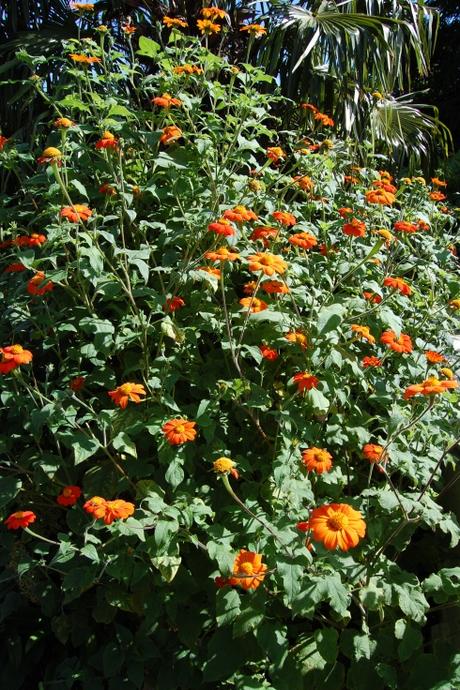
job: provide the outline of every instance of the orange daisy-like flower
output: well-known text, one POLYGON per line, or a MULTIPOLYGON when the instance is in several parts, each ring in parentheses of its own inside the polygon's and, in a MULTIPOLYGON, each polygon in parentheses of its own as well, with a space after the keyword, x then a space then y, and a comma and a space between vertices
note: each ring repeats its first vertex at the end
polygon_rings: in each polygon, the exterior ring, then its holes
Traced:
POLYGON ((457 310, 459 310, 460 308, 460 298, 457 298, 449 301, 449 305, 452 309, 457 310))
POLYGON ((109 149, 118 150, 119 146, 118 145, 118 140, 111 132, 106 130, 103 133, 101 138, 96 142, 95 147, 98 150, 105 149, 109 149))
POLYGON ((62 152, 58 149, 54 147, 48 147, 43 150, 42 155, 37 158, 37 163, 42 164, 47 163, 56 164, 61 167, 63 155, 62 152))
POLYGON ((0 150, 1 152, 9 140, 8 138, 2 135, 0 135, 0 150))
POLYGON ((230 250, 226 247, 220 247, 214 251, 210 251, 205 253, 205 258, 212 261, 224 262, 227 261, 235 261, 241 256, 237 253, 230 250))
POLYGON ((446 358, 441 354, 435 351, 431 351, 429 350, 424 352, 426 359, 429 363, 440 363, 446 361, 446 358))
POLYGON ((276 221, 285 226, 289 227, 295 225, 297 221, 296 217, 292 214, 288 212, 282 211, 273 211, 272 216, 276 221))
POLYGON ((125 35, 130 35, 136 32, 136 30, 137 30, 135 26, 131 24, 131 20, 129 18, 128 22, 122 24, 122 29, 125 35))
POLYGON ((95 519, 102 519, 106 525, 110 525, 115 520, 122 519, 126 519, 134 513, 135 507, 133 503, 125 501, 121 499, 111 500, 107 500, 98 496, 94 496, 83 504, 83 509, 95 519))
POLYGON ((272 348, 265 344, 259 345, 259 349, 263 358, 269 361, 274 361, 279 358, 279 354, 276 349, 272 348))
POLYGON ((209 224, 208 226, 208 230, 217 234, 225 236, 234 236, 235 232, 235 229, 231 222, 225 218, 220 218, 219 220, 209 224))
POLYGON ((26 350, 20 345, 15 344, 13 345, 7 346, 0 348, 0 374, 6 374, 19 366, 25 364, 29 364, 32 360, 33 355, 30 351, 26 350))
POLYGON ((197 269, 197 270, 205 272, 211 276, 212 277, 218 279, 221 277, 221 270, 217 268, 206 266, 202 266, 197 269))
POLYGON ((244 308, 249 310, 252 313, 258 313, 268 308, 268 304, 264 301, 260 299, 253 297, 247 297, 239 300, 239 302, 244 308))
POLYGON ((443 188, 447 187, 447 182, 439 179, 440 178, 435 177, 430 179, 432 180, 431 181, 434 186, 439 187, 443 187, 443 188))
POLYGON ((167 298, 163 308, 164 311, 169 313, 174 312, 181 308, 185 306, 185 302, 180 296, 176 296, 171 298, 167 298))
POLYGON ((239 474, 236 468, 236 463, 232 459, 225 457, 220 457, 213 462, 213 469, 216 474, 221 476, 231 474, 235 479, 239 479, 239 474))
POLYGON ((430 377, 419 384, 410 385, 404 392, 404 399, 408 399, 418 395, 427 395, 442 394, 448 390, 458 388, 458 382, 454 380, 445 380, 441 381, 435 377, 430 377))
POLYGON ((201 15, 206 19, 224 19, 229 16, 226 11, 222 9, 215 6, 211 6, 209 7, 205 7, 201 9, 201 15))
POLYGON ((325 114, 318 112, 313 116, 315 120, 320 122, 321 125, 325 126, 329 126, 333 127, 335 123, 334 124, 334 120, 325 114))
POLYGON ((417 224, 411 223, 407 221, 396 221, 394 224, 394 229, 397 231, 408 233, 415 233, 419 229, 417 224))
POLYGON ((15 273, 22 272, 28 269, 21 263, 11 263, 4 269, 4 273, 15 273))
POLYGON ((345 175, 344 178, 344 183, 354 185, 359 183, 359 179, 357 177, 349 175, 345 175))
POLYGON ((18 511, 13 513, 4 521, 6 525, 9 530, 15 530, 21 528, 25 528, 29 525, 35 522, 37 516, 34 512, 30 511, 18 511))
POLYGON ((268 226, 261 226, 254 229, 248 239, 255 241, 261 239, 265 247, 269 246, 271 240, 276 238, 280 231, 276 228, 268 226))
POLYGON ((197 21, 197 26, 202 35, 210 35, 218 33, 221 31, 221 27, 219 24, 215 23, 208 19, 201 19, 197 21))
POLYGON ((167 126, 162 129, 163 133, 160 138, 160 142, 165 145, 169 145, 180 139, 183 135, 182 130, 178 127, 174 125, 170 125, 172 126, 167 126))
POLYGON ((385 246, 390 246, 391 242, 393 242, 395 239, 394 235, 388 230, 386 229, 380 229, 376 231, 376 235, 377 234, 385 239, 385 246))
POLYGON ((396 200, 395 195, 382 189, 375 189, 367 191, 365 194, 367 203, 385 205, 392 205, 396 200))
POLYGON ((13 244, 19 247, 25 247, 32 248, 30 247, 40 246, 46 242, 46 237, 41 234, 33 233, 30 235, 20 236, 16 238, 13 242, 13 244))
POLYGON ((355 218, 353 218, 350 222, 345 224, 343 227, 343 231, 345 235, 353 236, 358 237, 364 237, 366 234, 366 227, 365 223, 355 218))
POLYGON ((310 373, 305 371, 299 372, 293 376, 293 380, 297 385, 298 392, 302 392, 306 390, 310 390, 318 387, 319 379, 310 373))
POLYGON ((288 264, 278 256, 268 253, 258 252, 257 254, 249 256, 248 259, 249 264, 248 266, 250 271, 256 272, 261 271, 266 275, 271 276, 275 274, 282 274, 287 270, 288 264))
POLYGON ((302 451, 302 461, 308 472, 312 471, 318 474, 329 472, 332 467, 332 455, 327 450, 316 447, 312 447, 302 451))
POLYGON ((232 577, 229 580, 229 584, 241 586, 245 590, 256 590, 264 580, 267 569, 267 565, 262 562, 263 555, 254 552, 248 551, 242 549, 235 558, 232 577))
POLYGON ((196 421, 189 421, 183 418, 175 418, 165 423, 162 428, 162 431, 170 445, 180 445, 190 441, 194 441, 197 435, 196 425, 196 421))
POLYGON ((362 360, 362 366, 366 368, 369 367, 378 367, 382 365, 382 360, 379 358, 375 356, 364 356, 362 360))
POLYGON ((49 280, 47 282, 44 272, 39 271, 27 282, 27 291, 30 295, 35 296, 42 296, 47 293, 54 289, 54 283, 49 280))
POLYGON ((382 446, 375 444, 365 444, 363 447, 362 452, 365 459, 372 463, 376 463, 380 462, 383 458, 382 454, 383 454, 384 449, 382 446))
POLYGON ((72 127, 76 124, 70 119, 65 117, 61 117, 56 119, 53 124, 57 128, 63 129, 67 129, 72 127))
POLYGON ((317 113, 318 111, 317 107, 312 104, 303 102, 304 103, 300 103, 299 106, 300 108, 306 111, 309 111, 313 113, 317 113))
POLYGON ((274 280, 268 280, 261 283, 261 289, 268 294, 288 294, 290 291, 288 286, 284 283, 280 281, 274 280))
POLYGON ((269 159, 276 163, 277 162, 281 159, 284 159, 286 156, 286 154, 282 148, 278 147, 268 147, 266 150, 266 154, 269 159))
POLYGON ((349 216, 353 214, 353 209, 349 207, 342 207, 338 209, 338 211, 339 215, 343 218, 347 218, 349 216))
POLYGON ((403 353, 410 353, 413 351, 413 347, 412 342, 410 336, 406 334, 402 334, 398 337, 395 332, 391 330, 386 330, 388 331, 383 332, 380 338, 380 342, 388 346, 392 350, 396 352, 403 353))
POLYGON ((357 337, 367 340, 369 343, 373 344, 376 342, 375 337, 371 335, 368 327, 364 326, 360 326, 356 324, 351 325, 351 330, 355 333, 357 337))
POLYGON ((180 65, 173 68, 173 73, 180 75, 184 75, 182 74, 190 75, 194 74, 198 75, 203 73, 203 69, 195 65, 185 64, 184 65, 180 65))
POLYGON ((314 183, 310 177, 306 175, 300 175, 293 178, 293 183, 301 189, 306 192, 311 192, 314 187, 314 183))
POLYGON ((430 199, 434 201, 442 201, 446 199, 447 198, 446 195, 441 192, 437 191, 434 191, 429 194, 430 199))
POLYGON ((402 295, 406 296, 410 296, 412 292, 411 288, 402 278, 386 277, 383 282, 384 286, 389 287, 395 290, 398 290, 402 295))
POLYGON ((251 210, 242 205, 238 205, 232 209, 228 209, 224 212, 223 217, 228 220, 239 223, 247 222, 255 220, 258 220, 258 216, 251 210))
POLYGON ((85 377, 81 376, 77 376, 72 379, 69 384, 70 389, 74 392, 79 392, 84 388, 86 380, 85 377))
POLYGON ((108 183, 105 183, 99 187, 99 193, 103 194, 107 196, 115 196, 117 193, 116 189, 108 183))
POLYGON ((308 250, 314 247, 318 244, 317 240, 315 236, 307 232, 302 232, 291 235, 288 239, 289 243, 293 245, 298 246, 306 250, 308 250))
POLYGON ((78 486, 70 485, 63 488, 60 495, 58 496, 56 500, 59 505, 66 506, 73 506, 78 500, 82 493, 81 488, 78 486))
POLYGON ((305 350, 308 344, 307 336, 301 331, 295 330, 296 331, 291 331, 284 335, 285 339, 292 343, 299 345, 303 349, 305 350))
POLYGON ((71 2, 70 5, 71 9, 76 10, 80 12, 92 12, 94 9, 94 5, 93 3, 89 3, 71 2))
POLYGON ((327 550, 334 550, 338 547, 341 551, 347 551, 358 544, 359 540, 365 536, 366 525, 360 512, 354 509, 347 504, 332 503, 312 510, 310 517, 308 521, 308 526, 312 533, 312 537, 316 540, 322 542, 327 550))
POLYGON ((371 291, 363 291, 363 295, 364 299, 373 303, 378 304, 382 302, 382 297, 379 295, 371 291))
POLYGON ((374 181, 372 184, 375 187, 382 189, 387 192, 394 194, 397 192, 397 188, 392 184, 390 184, 385 178, 383 179, 374 181))
POLYGON ((60 216, 74 223, 78 223, 80 221, 85 222, 93 215, 93 211, 85 205, 79 204, 75 204, 72 206, 67 206, 62 208, 60 212, 60 216))
POLYGON ((180 99, 172 97, 169 93, 163 93, 162 96, 153 97, 152 102, 155 106, 160 107, 167 109, 174 107, 179 107, 182 105, 182 101, 180 99))
POLYGON ((107 392, 108 394, 116 405, 120 406, 123 410, 127 407, 129 400, 137 404, 141 403, 142 401, 140 396, 145 396, 146 392, 143 385, 130 382, 128 382, 118 386, 115 390, 107 392))
POLYGON ((251 24, 245 25, 240 28, 240 32, 248 32, 250 36, 256 38, 260 38, 265 35, 267 31, 262 25, 255 23, 251 24))
POLYGON ((164 25, 168 27, 169 28, 186 28, 188 27, 188 23, 180 18, 176 18, 165 16, 162 21, 164 25))
POLYGON ((243 293, 246 295, 253 295, 256 291, 257 286, 257 282, 255 281, 249 281, 243 285, 243 293))
POLYGON ((101 62, 101 58, 93 56, 87 56, 83 54, 78 54, 73 53, 69 54, 69 56, 74 62, 84 64, 90 65, 91 64, 96 64, 101 62))

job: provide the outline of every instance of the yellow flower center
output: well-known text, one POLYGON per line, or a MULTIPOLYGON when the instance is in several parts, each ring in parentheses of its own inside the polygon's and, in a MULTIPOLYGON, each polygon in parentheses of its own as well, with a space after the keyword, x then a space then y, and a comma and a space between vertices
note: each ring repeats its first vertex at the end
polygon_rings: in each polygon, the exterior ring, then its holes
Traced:
POLYGON ((221 457, 216 460, 213 464, 213 468, 216 473, 223 474, 228 472, 232 470, 235 464, 230 458, 221 457))
POLYGON ((339 531, 347 528, 349 522, 348 518, 345 514, 341 512, 336 511, 329 515, 327 522, 328 529, 335 531, 339 531))
POLYGON ((53 159, 54 158, 61 158, 62 154, 60 150, 54 147, 49 147, 45 148, 42 155, 47 158, 53 159))
POLYGON ((121 386, 120 387, 120 392, 125 395, 130 393, 132 389, 132 384, 128 383, 126 383, 121 386))
POLYGON ((254 572, 253 564, 249 562, 243 562, 239 567, 239 571, 245 575, 252 575, 254 572))
POLYGON ((175 431, 178 433, 184 433, 185 429, 185 428, 184 424, 180 424, 176 426, 175 431))

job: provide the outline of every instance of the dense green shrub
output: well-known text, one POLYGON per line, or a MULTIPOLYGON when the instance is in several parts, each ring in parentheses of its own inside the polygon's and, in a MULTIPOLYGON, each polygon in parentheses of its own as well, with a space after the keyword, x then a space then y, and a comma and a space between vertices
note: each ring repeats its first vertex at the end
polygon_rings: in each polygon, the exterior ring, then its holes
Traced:
POLYGON ((42 95, 54 104, 57 122, 44 126, 30 146, 2 140, 4 179, 0 281, 3 301, 1 378, 2 424, 0 494, 4 521, 0 534, 4 572, 1 585, 2 688, 182 689, 211 688, 298 690, 305 688, 456 688, 460 657, 448 643, 432 646, 429 624, 438 608, 458 601, 460 573, 447 554, 460 537, 458 522, 436 501, 458 432, 454 354, 446 334, 454 329, 460 294, 456 260, 450 248, 455 220, 443 203, 441 180, 428 187, 422 178, 401 180, 394 191, 390 174, 355 167, 351 147, 331 136, 332 127, 311 108, 300 109, 300 130, 279 132, 269 109, 280 96, 260 94, 258 86, 271 81, 262 71, 244 64, 237 69, 174 30, 166 49, 146 39, 139 41, 142 60, 155 60, 157 73, 146 78, 135 60, 129 65, 111 47, 110 37, 63 45, 63 80, 55 92, 42 95), (313 527, 319 508, 333 504, 352 507, 336 510, 323 531, 313 527), (434 534, 429 559, 417 556, 419 539, 434 534), (177 438, 164 424, 179 419, 185 420, 177 438), (99 58, 89 66, 68 54, 99 58), (212 255, 219 249, 232 255, 225 262, 212 255), (375 191, 386 194, 386 204, 375 203, 375 191), (167 94, 181 101, 166 108, 167 94), (323 473, 312 470, 319 456, 323 473))

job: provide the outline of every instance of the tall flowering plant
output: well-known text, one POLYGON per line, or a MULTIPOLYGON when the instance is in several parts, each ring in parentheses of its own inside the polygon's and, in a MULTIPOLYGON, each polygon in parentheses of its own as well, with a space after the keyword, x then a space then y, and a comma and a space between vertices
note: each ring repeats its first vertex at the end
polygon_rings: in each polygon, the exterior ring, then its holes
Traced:
POLYGON ((389 171, 355 167, 350 146, 334 137, 332 118, 300 119, 300 129, 279 134, 270 107, 281 98, 263 69, 232 65, 206 50, 207 40, 224 28, 227 14, 209 13, 200 18, 202 39, 182 37, 180 17, 163 22, 171 33, 166 48, 141 37, 135 55, 131 23, 125 37, 133 51, 130 65, 116 51, 105 26, 97 39, 63 44, 63 81, 53 94, 35 85, 57 113, 28 146, 10 137, 0 153, 4 168, 0 266, 4 316, 1 326, 0 389, 3 422, 1 495, 6 576, 2 586, 2 615, 11 644, 3 647, 0 677, 14 687, 119 688, 344 688, 429 687, 427 683, 451 682, 454 650, 429 648, 430 614, 458 597, 459 572, 447 554, 460 538, 458 521, 441 502, 458 437, 458 361, 447 336, 458 324, 460 293, 452 211, 445 205, 441 179, 394 179, 389 171), (431 538, 430 565, 418 545, 431 538), (155 72, 144 76, 144 61, 153 61, 155 72))

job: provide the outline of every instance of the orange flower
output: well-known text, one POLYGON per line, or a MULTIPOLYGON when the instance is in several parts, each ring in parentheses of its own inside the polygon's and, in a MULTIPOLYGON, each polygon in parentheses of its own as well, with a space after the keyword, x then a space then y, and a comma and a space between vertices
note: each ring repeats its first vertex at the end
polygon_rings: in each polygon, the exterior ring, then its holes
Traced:
POLYGON ((107 196, 113 196, 117 194, 116 188, 112 187, 109 183, 105 183, 99 187, 99 193, 103 194, 107 196))
POLYGON ((215 23, 210 20, 206 19, 197 20, 197 26, 202 35, 210 35, 221 32, 221 27, 219 24, 215 23))
POLYGON ((334 120, 325 114, 318 112, 313 116, 315 120, 320 122, 323 126, 334 126, 334 120))
POLYGON ((261 289, 268 294, 286 294, 290 292, 289 287, 284 283, 280 281, 274 280, 269 280, 261 283, 261 289))
POLYGON ((320 474, 329 472, 332 467, 332 455, 327 450, 316 447, 312 447, 302 451, 302 461, 308 472, 312 471, 320 474))
POLYGON ((429 350, 424 353, 427 361, 430 363, 440 363, 447 360, 446 359, 442 354, 441 354, 435 351, 431 351, 429 350))
POLYGON ((382 237, 386 240, 385 245, 388 247, 395 239, 394 235, 388 230, 386 229, 380 229, 376 231, 376 235, 377 234, 382 237))
POLYGON ((257 282, 255 281, 249 281, 243 285, 243 293, 246 295, 252 295, 255 293, 257 286, 257 282))
POLYGON ((278 359, 279 355, 276 349, 270 347, 265 344, 259 345, 259 349, 263 358, 268 360, 269 361, 274 361, 278 359))
POLYGON ((203 74, 203 69, 197 66, 188 64, 178 66, 174 67, 173 72, 176 74, 180 75, 184 74, 188 75, 197 74, 203 74))
POLYGON ((411 385, 404 391, 404 399, 408 399, 418 395, 429 395, 440 394, 450 389, 454 389, 458 387, 458 382, 454 380, 445 380, 441 381, 435 377, 431 377, 418 384, 411 385))
POLYGON ((56 499, 58 504, 64 506, 73 506, 78 500, 82 493, 81 488, 77 486, 71 485, 63 488, 62 492, 56 499))
POLYGON ((235 479, 239 479, 239 474, 236 468, 236 463, 229 458, 224 457, 220 457, 213 462, 213 469, 216 474, 221 475, 226 475, 231 474, 235 479))
POLYGON ((98 57, 90 56, 88 56, 81 54, 70 53, 69 56, 73 61, 77 63, 88 64, 93 64, 100 63, 102 60, 98 57))
POLYGON ((77 2, 70 2, 70 5, 71 9, 76 10, 82 12, 90 12, 94 10, 94 4, 83 3, 77 2))
POLYGON ((443 181, 436 177, 430 179, 433 185, 439 187, 443 187, 443 188, 447 187, 447 182, 443 181))
POLYGON ((345 175, 344 178, 344 183, 347 184, 357 184, 359 183, 359 179, 353 176, 349 175, 345 175))
POLYGON ((343 218, 347 218, 348 216, 353 214, 353 209, 348 207, 342 207, 338 209, 338 211, 339 215, 343 218))
POLYGON ((368 461, 372 463, 376 463, 380 462, 383 458, 382 454, 384 450, 382 446, 375 444, 364 444, 362 451, 364 456, 368 461))
POLYGON ((299 107, 304 110, 309 111, 313 113, 317 113, 318 111, 317 107, 312 104, 303 102, 299 104, 299 107))
POLYGON ((179 139, 183 136, 182 130, 178 127, 174 125, 170 126, 167 126, 162 129, 163 134, 160 138, 160 142, 165 145, 169 145, 173 143, 179 139))
POLYGON ((165 423, 162 428, 162 431, 170 445, 180 445, 190 441, 194 441, 197 434, 196 425, 196 421, 189 421, 183 418, 175 418, 165 423))
POLYGON ((293 376, 293 380, 297 385, 298 392, 302 392, 305 390, 310 390, 317 387, 319 380, 318 378, 308 372, 304 371, 303 372, 299 372, 293 376))
POLYGON ((189 24, 185 21, 179 18, 174 18, 166 16, 164 16, 162 22, 163 20, 163 24, 169 28, 187 28, 189 24))
POLYGON ((276 228, 268 226, 261 226, 256 228, 255 228, 249 237, 250 240, 262 240, 265 247, 269 247, 271 239, 275 239, 279 233, 279 230, 276 228))
POLYGON ((5 273, 15 273, 22 272, 28 269, 21 263, 10 263, 4 270, 5 273))
POLYGON ((3 136, 4 135, 0 135, 0 152, 4 148, 6 144, 9 140, 8 138, 3 136))
POLYGON ((168 109, 174 106, 179 107, 182 105, 182 101, 180 99, 172 97, 169 93, 163 93, 162 96, 157 96, 152 99, 152 103, 158 107, 160 107, 168 109))
POLYGON ((298 330, 288 332, 285 336, 284 336, 286 340, 293 343, 298 345, 305 350, 308 344, 307 336, 302 332, 298 330))
POLYGON ((15 530, 21 528, 26 528, 36 520, 36 514, 31 511, 18 511, 13 513, 4 521, 6 525, 9 530, 15 530))
POLYGON ((219 220, 209 224, 208 226, 208 230, 217 234, 225 236, 233 236, 235 233, 235 229, 231 222, 225 218, 220 218, 219 220))
POLYGON ((43 150, 42 155, 37 158, 37 162, 40 164, 49 163, 56 164, 61 167, 62 163, 62 159, 63 155, 60 150, 54 147, 48 147, 43 150))
POLYGON ((363 291, 363 295, 364 299, 373 303, 378 304, 382 302, 382 297, 379 295, 371 291, 363 291))
POLYGON ((294 184, 304 191, 309 192, 314 188, 314 184, 310 177, 305 175, 299 175, 292 178, 294 184))
POLYGON ((71 119, 64 117, 60 117, 55 120, 53 124, 56 128, 60 128, 65 129, 73 127, 75 124, 71 119))
POLYGON ((209 7, 205 7, 201 9, 201 15, 206 19, 224 19, 229 16, 226 11, 215 6, 211 6, 209 7))
POLYGON ((239 259, 239 254, 230 250, 226 247, 220 247, 214 251, 210 251, 205 253, 205 258, 212 261, 220 261, 218 262, 233 261, 239 259))
POLYGON ((137 404, 142 402, 140 396, 145 396, 146 392, 143 385, 130 382, 128 382, 118 386, 115 390, 107 392, 108 394, 116 405, 120 406, 124 410, 127 406, 129 400, 137 404))
POLYGON ((246 309, 250 310, 251 313, 257 313, 262 311, 268 308, 268 304, 262 300, 254 297, 247 297, 239 300, 239 303, 246 309))
POLYGON ((410 286, 401 278, 386 277, 383 282, 384 286, 390 287, 395 290, 398 290, 402 295, 406 296, 410 296, 412 291, 410 286))
POLYGON ((179 309, 185 306, 185 302, 180 296, 176 296, 171 298, 167 298, 163 308, 164 311, 169 313, 174 312, 179 309))
POLYGON ((440 373, 447 378, 451 380, 453 380, 455 379, 455 375, 451 369, 446 367, 444 367, 440 369, 440 373))
POLYGON ((135 508, 134 504, 120 499, 112 500, 107 500, 98 496, 94 496, 83 504, 83 509, 95 519, 102 519, 106 525, 110 525, 115 520, 129 518, 134 512, 135 508))
POLYGON ((292 214, 288 212, 282 211, 276 211, 272 213, 272 217, 281 224, 287 226, 287 227, 295 225, 297 221, 296 217, 292 214))
POLYGON ((130 35, 136 32, 136 27, 131 24, 131 19, 129 19, 127 23, 123 23, 122 25, 122 29, 123 31, 126 35, 130 35))
POLYGON ((355 218, 353 218, 350 222, 345 224, 343 227, 343 231, 345 235, 353 236, 358 237, 364 237, 366 234, 366 227, 365 223, 355 218))
POLYGON ((372 184, 374 187, 382 189, 387 192, 389 192, 393 194, 397 192, 397 188, 388 181, 387 178, 384 178, 380 180, 375 180, 372 184))
POLYGON ((32 248, 30 247, 40 246, 45 243, 46 237, 41 234, 33 233, 30 235, 20 236, 16 238, 13 242, 13 244, 19 247, 27 247, 32 248))
POLYGON ((202 266, 197 269, 197 270, 205 272, 211 276, 218 279, 221 277, 221 270, 213 267, 206 266, 202 266))
POLYGON ((338 547, 341 551, 347 551, 358 544, 359 540, 365 536, 366 525, 360 512, 354 509, 347 504, 332 503, 312 510, 310 517, 308 521, 308 525, 314 539, 322 542, 327 550, 334 550, 338 547))
POLYGON ((277 256, 269 253, 258 252, 257 254, 248 257, 249 266, 249 270, 255 272, 262 271, 264 275, 271 276, 275 274, 283 274, 286 270, 288 266, 286 262, 277 256))
POLYGON ((357 337, 367 340, 369 343, 373 344, 376 342, 375 337, 371 335, 368 327, 364 326, 360 326, 356 324, 351 325, 351 330, 356 333, 357 337))
POLYGON ((109 149, 118 150, 118 141, 114 135, 109 131, 104 131, 101 138, 96 142, 95 147, 98 150, 105 149, 109 149))
POLYGON ((85 377, 81 376, 77 376, 70 381, 69 385, 70 389, 74 392, 79 392, 84 388, 85 384, 85 377))
POLYGON ((232 585, 237 585, 241 587, 245 590, 253 590, 257 589, 264 579, 267 568, 266 564, 262 563, 262 555, 257 553, 244 550, 240 550, 234 561, 233 570, 233 574, 228 583, 232 585))
POLYGON ((77 223, 80 221, 84 222, 88 220, 94 212, 85 205, 79 204, 75 204, 72 206, 63 207, 60 212, 60 216, 69 220, 70 222, 77 223))
POLYGON ((362 363, 363 367, 378 367, 382 365, 382 360, 375 356, 366 356, 362 358, 362 363))
POLYGON ((392 205, 396 200, 395 195, 382 189, 377 189, 373 190, 370 190, 365 193, 367 203, 370 203, 384 205, 392 205))
POLYGON ((455 310, 456 310, 460 309, 460 298, 457 298, 449 301, 449 306, 455 310))
POLYGON ((307 232, 302 232, 291 235, 288 239, 289 243, 302 248, 308 250, 312 248, 318 244, 317 240, 315 236, 307 232))
POLYGON ((412 342, 410 336, 406 334, 401 334, 398 338, 393 330, 388 330, 383 332, 380 338, 380 342, 388 346, 392 350, 401 353, 411 353, 413 350, 412 342))
POLYGON ((52 291, 54 288, 54 284, 51 280, 46 281, 45 273, 40 271, 35 274, 27 283, 27 291, 30 295, 35 296, 42 296, 48 292, 52 291))
POLYGON ((26 350, 20 345, 15 344, 13 345, 7 346, 0 348, 0 374, 6 374, 21 365, 30 363, 33 356, 30 351, 26 350))
POLYGON ((258 220, 258 216, 251 210, 242 205, 238 205, 233 209, 228 209, 224 212, 223 217, 228 220, 235 222, 240 223, 246 222, 254 220, 258 220))
POLYGON ((240 32, 248 31, 249 35, 255 38, 259 38, 265 35, 267 31, 262 25, 255 23, 251 24, 245 25, 240 28, 240 32))
POLYGON ((394 230, 399 231, 407 233, 415 233, 419 229, 417 224, 411 223, 407 221, 398 221, 394 223, 394 230))
POLYGON ((281 147, 268 147, 266 150, 267 159, 268 158, 276 163, 277 162, 281 159, 286 158, 286 154, 281 147))
POLYGON ((447 198, 446 195, 441 192, 437 191, 434 191, 429 194, 430 199, 434 201, 442 201, 446 199, 447 198))

